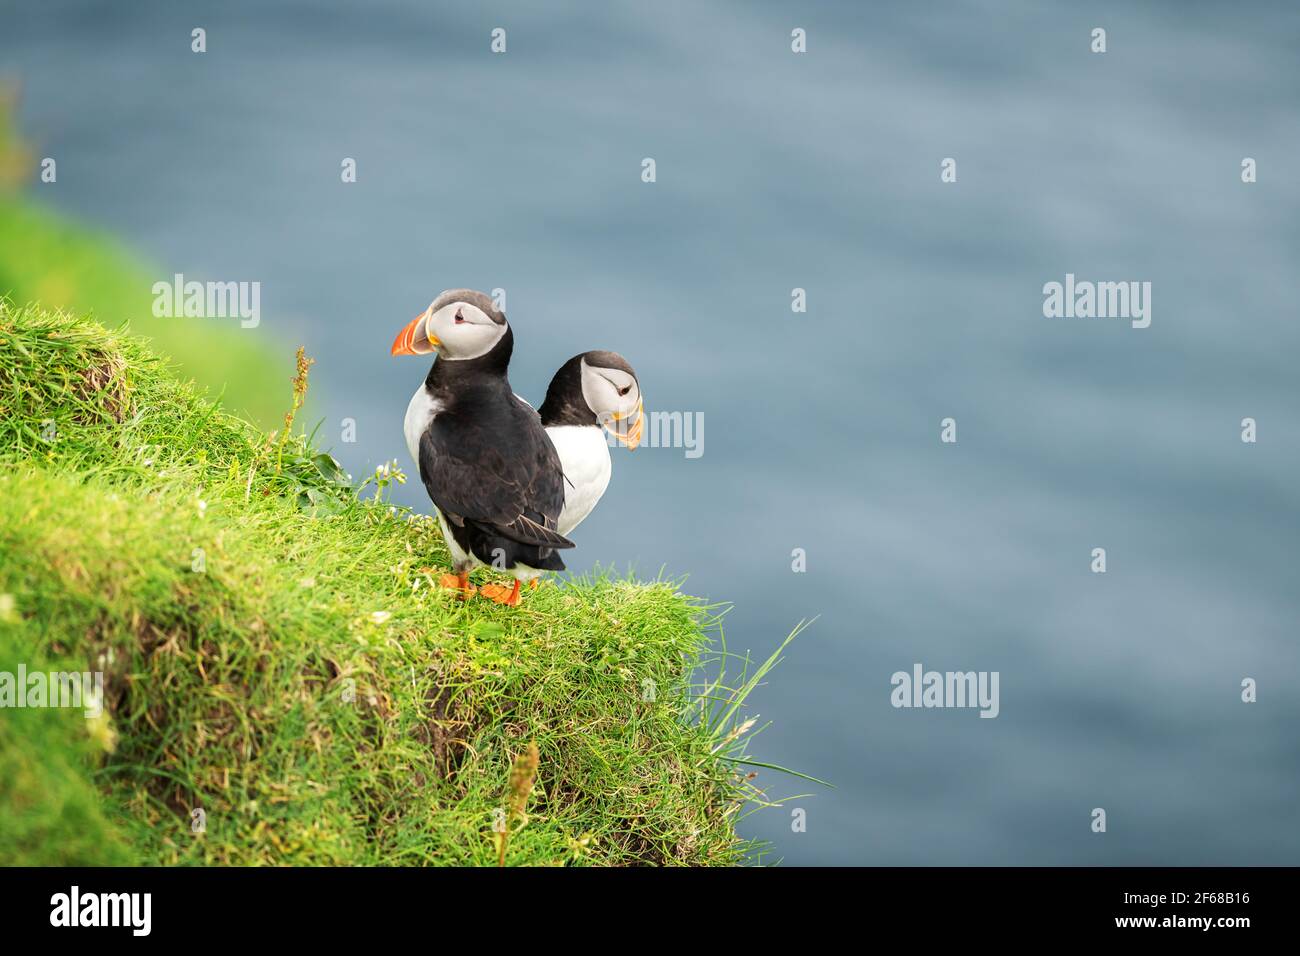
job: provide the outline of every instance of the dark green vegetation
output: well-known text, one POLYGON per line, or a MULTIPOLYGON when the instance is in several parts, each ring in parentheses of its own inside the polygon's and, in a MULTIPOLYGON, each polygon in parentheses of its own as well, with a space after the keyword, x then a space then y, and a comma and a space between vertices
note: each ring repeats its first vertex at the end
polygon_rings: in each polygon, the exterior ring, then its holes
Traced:
POLYGON ((458 599, 432 585, 447 561, 435 524, 384 504, 385 475, 358 490, 300 434, 268 435, 224 411, 177 378, 141 340, 81 318, 31 307, 0 306, 0 668, 103 670, 105 714, 89 720, 78 710, 0 710, 0 863, 496 864, 499 846, 492 824, 511 806, 507 864, 729 864, 753 851, 733 831, 736 818, 764 800, 748 778, 743 747, 754 729, 739 707, 772 660, 731 682, 690 685, 702 658, 716 672, 729 657, 709 650, 710 615, 668 581, 638 583, 605 575, 544 585, 516 608, 458 599), (511 800, 511 767, 537 743, 536 784, 511 800), (206 831, 191 832, 193 809, 206 812, 206 831))

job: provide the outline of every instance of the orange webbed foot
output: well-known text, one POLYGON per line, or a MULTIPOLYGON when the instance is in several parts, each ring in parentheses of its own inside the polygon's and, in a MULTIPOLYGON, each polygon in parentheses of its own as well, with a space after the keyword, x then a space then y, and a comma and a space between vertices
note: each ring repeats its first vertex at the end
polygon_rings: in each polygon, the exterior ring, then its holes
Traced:
POLYGON ((468 574, 453 574, 449 573, 441 576, 439 583, 441 587, 457 591, 462 601, 475 592, 475 587, 469 582, 468 574))
POLYGON ((520 587, 517 579, 511 589, 502 585, 486 584, 479 588, 479 594, 497 603, 509 606, 518 606, 520 602, 520 587))

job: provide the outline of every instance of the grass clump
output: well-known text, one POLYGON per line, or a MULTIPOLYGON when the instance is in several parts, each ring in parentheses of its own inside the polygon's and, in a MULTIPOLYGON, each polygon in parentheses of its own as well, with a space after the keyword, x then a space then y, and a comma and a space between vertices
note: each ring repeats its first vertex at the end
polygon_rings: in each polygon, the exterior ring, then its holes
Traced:
MULTIPOLYGON (((264 335, 252 336, 219 320, 182 320, 153 316, 153 284, 158 281, 172 282, 172 273, 140 260, 109 235, 80 225, 26 198, 23 188, 38 181, 40 153, 25 141, 14 122, 18 99, 17 90, 0 82, 0 295, 17 302, 38 301, 49 307, 89 314, 110 328, 127 321, 203 387, 222 394, 225 405, 269 428, 283 410, 263 386, 278 374, 278 365, 264 335)), ((43 184, 38 189, 57 189, 54 184, 43 184)))
POLYGON ((735 819, 765 799, 742 769, 751 722, 742 720, 741 702, 768 664, 733 689, 689 684, 709 650, 710 613, 666 580, 638 583, 602 574, 545 585, 517 608, 457 599, 433 585, 448 559, 434 521, 388 507, 379 493, 361 498, 334 461, 288 429, 270 436, 226 413, 180 380, 140 340, 64 313, 0 305, 0 662, 104 672, 104 716, 97 722, 70 711, 0 710, 0 863, 301 864, 526 864, 731 864, 756 850, 735 835, 735 819))
POLYGON ((0 294, 18 302, 38 301, 54 308, 89 314, 106 326, 115 327, 128 320, 162 354, 172 360, 204 388, 222 396, 223 403, 256 422, 271 426, 282 411, 262 386, 273 377, 280 378, 280 368, 267 346, 266 338, 218 321, 153 317, 153 282, 172 280, 170 275, 144 265, 110 236, 90 230, 20 198, 0 198, 0 294))

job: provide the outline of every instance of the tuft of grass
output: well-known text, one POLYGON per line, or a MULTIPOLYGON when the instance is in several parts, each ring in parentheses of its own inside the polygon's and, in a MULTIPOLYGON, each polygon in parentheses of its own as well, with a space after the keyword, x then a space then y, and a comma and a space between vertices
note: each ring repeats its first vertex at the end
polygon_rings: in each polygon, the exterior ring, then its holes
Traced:
POLYGON ((276 362, 263 328, 255 336, 220 319, 162 318, 153 316, 153 283, 172 280, 172 273, 141 261, 110 236, 72 222, 22 197, 22 187, 39 181, 38 153, 22 138, 13 120, 18 100, 17 88, 0 83, 0 296, 19 302, 37 301, 51 308, 90 314, 111 328, 128 320, 155 348, 178 364, 185 374, 222 397, 228 406, 269 428, 281 411, 263 387, 275 374, 276 362))
POLYGON ((702 664, 717 659, 709 639, 717 617, 666 579, 638 583, 604 572, 544 585, 514 609, 479 600, 463 602, 434 585, 448 559, 434 520, 388 506, 382 481, 364 501, 334 460, 288 429, 273 439, 181 383, 141 340, 66 313, 0 304, 0 665, 103 671, 105 716, 97 723, 74 711, 0 711, 0 863, 497 865, 615 864, 726 865, 752 859, 762 849, 737 837, 735 819, 768 800, 743 764, 754 727, 742 702, 776 657, 728 689, 719 678, 695 684, 702 664), (510 820, 508 851, 493 825, 510 820))
POLYGON ((135 332, 150 341, 155 349, 211 393, 221 395, 223 403, 259 424, 270 427, 284 410, 264 387, 281 374, 263 327, 248 331, 221 319, 154 317, 152 283, 171 280, 171 274, 141 262, 110 236, 73 223, 52 212, 22 199, 0 197, 0 295, 16 302, 40 302, 48 307, 88 314, 109 328, 130 320, 135 332))
POLYGON ((522 825, 527 822, 525 810, 529 796, 535 784, 540 760, 540 755, 536 742, 530 742, 527 749, 516 759, 511 772, 508 806, 500 816, 502 825, 499 834, 498 867, 505 867, 510 827, 515 824, 522 825))
MULTIPOLYGON (((7 865, 130 865, 137 860, 106 814, 105 802, 86 769, 94 764, 112 740, 94 727, 71 727, 71 720, 86 720, 51 709, 6 709, 0 713, 0 863, 7 865)), ((30 648, 24 645, 15 629, 6 625, 12 622, 12 603, 0 596, 0 672, 16 674, 21 663, 31 664, 30 648)), ((43 662, 55 670, 74 670, 72 662, 50 658, 43 662)))

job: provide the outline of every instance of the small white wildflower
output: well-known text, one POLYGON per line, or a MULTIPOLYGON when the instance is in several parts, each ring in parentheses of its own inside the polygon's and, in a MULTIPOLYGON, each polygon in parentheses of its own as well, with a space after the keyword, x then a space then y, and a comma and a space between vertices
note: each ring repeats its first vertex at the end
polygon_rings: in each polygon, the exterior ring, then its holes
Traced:
POLYGON ((391 612, 385 611, 376 611, 371 613, 370 618, 373 623, 378 624, 384 624, 391 616, 391 612))

